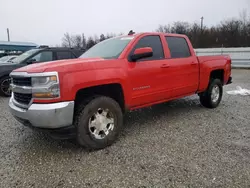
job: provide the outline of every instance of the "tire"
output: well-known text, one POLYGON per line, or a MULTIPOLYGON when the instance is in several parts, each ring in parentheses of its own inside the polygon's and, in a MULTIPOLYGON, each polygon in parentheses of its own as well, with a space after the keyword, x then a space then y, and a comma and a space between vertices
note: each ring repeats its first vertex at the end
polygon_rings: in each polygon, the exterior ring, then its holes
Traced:
POLYGON ((0 96, 9 97, 11 96, 10 84, 10 77, 9 76, 5 76, 1 78, 0 79, 0 96), (7 88, 5 87, 6 85, 7 87, 7 88), (7 83, 8 81, 9 83, 7 83))
POLYGON ((217 79, 211 79, 208 87, 206 91, 200 94, 200 101, 203 106, 209 108, 216 108, 220 103, 222 98, 223 92, 223 88, 221 80, 217 79), (213 95, 213 91, 217 91, 215 92, 216 94, 218 90, 218 95, 213 95))
POLYGON ((111 98, 103 96, 99 96, 93 98, 89 100, 85 100, 82 104, 79 105, 76 111, 75 119, 74 124, 76 126, 77 134, 77 142, 82 146, 88 149, 102 149, 113 144, 116 140, 123 125, 123 114, 121 109, 119 105, 116 101, 111 98), (109 129, 109 133, 106 135, 103 129, 109 129), (105 128, 100 128, 101 121, 105 128), (112 122, 113 117, 113 124, 108 122, 112 122), (105 118, 100 120, 99 120, 101 116, 101 118, 105 118), (106 113, 106 116, 102 115, 106 113), (94 127, 91 127, 93 123, 94 127), (103 136, 105 138, 99 138, 103 136), (96 124, 95 126, 95 122, 97 122, 96 124))

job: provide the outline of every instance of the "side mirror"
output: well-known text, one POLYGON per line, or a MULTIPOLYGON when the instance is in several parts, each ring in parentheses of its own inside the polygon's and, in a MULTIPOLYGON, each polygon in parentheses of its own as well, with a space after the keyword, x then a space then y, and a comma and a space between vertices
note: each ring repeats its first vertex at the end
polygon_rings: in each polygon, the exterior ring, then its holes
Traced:
POLYGON ((30 59, 25 62, 28 64, 28 65, 33 63, 36 62, 36 59, 30 59))
POLYGON ((137 61, 138 60, 143 58, 152 57, 153 55, 153 51, 151 47, 146 47, 142 48, 138 48, 134 51, 134 55, 133 53, 130 57, 133 62, 137 61))

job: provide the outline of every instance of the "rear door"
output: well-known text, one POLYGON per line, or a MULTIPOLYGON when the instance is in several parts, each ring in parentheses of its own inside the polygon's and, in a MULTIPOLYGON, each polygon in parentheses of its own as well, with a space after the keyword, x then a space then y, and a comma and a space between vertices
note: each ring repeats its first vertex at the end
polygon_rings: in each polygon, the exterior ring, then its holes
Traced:
POLYGON ((197 59, 195 55, 192 55, 187 42, 185 38, 181 37, 173 36, 165 36, 166 41, 169 48, 170 53, 171 57, 168 61, 169 68, 165 70, 167 75, 168 73, 168 78, 171 79, 170 85, 167 87, 171 86, 171 98, 185 95, 189 94, 194 93, 197 91, 199 80, 199 65, 197 59))

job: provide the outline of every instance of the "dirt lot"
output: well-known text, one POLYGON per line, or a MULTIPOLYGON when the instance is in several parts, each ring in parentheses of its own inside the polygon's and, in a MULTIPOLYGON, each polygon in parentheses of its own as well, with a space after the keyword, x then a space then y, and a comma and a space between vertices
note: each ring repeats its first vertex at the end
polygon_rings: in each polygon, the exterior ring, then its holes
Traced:
MULTIPOLYGON (((250 187, 250 96, 233 96, 225 93, 220 107, 212 110, 201 107, 197 95, 187 98, 128 113, 125 119, 125 127, 118 141, 112 146, 104 150, 89 152, 68 141, 53 140, 46 135, 35 132, 21 125, 13 119, 8 110, 8 98, 0 98, 0 187, 105 187, 250 187)), ((237 85, 250 89, 250 70, 233 70, 233 84, 225 87, 224 91, 235 89, 237 85)))

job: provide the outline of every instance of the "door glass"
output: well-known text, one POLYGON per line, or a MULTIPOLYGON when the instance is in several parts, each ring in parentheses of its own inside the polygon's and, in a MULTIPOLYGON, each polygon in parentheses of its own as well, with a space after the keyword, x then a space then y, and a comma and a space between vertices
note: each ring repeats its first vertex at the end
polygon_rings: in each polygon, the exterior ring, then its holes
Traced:
POLYGON ((44 51, 40 53, 31 58, 32 59, 36 60, 34 61, 37 62, 41 62, 52 61, 53 60, 53 56, 51 51, 44 51))
POLYGON ((140 48, 147 47, 151 47, 153 51, 153 55, 152 57, 140 59, 139 61, 148 60, 156 60, 163 59, 164 57, 163 49, 160 37, 156 35, 152 35, 154 36, 146 36, 140 39, 134 48, 133 53, 135 49, 140 48))
POLYGON ((67 59, 71 59, 72 57, 72 56, 71 52, 67 51, 60 51, 62 52, 57 52, 57 58, 58 60, 67 59))
POLYGON ((185 38, 179 37, 166 37, 166 40, 171 54, 171 58, 183 58, 190 57, 191 55, 188 44, 187 43, 185 38))

